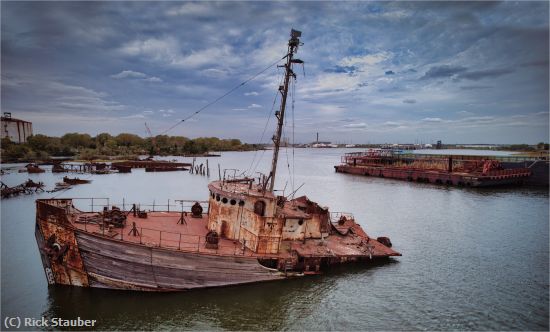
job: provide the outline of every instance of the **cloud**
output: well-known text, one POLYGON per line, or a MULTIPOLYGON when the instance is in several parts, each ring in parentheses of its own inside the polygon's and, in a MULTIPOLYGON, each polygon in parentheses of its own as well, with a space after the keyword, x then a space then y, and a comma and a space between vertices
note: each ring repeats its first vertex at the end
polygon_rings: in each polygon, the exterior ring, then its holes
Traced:
POLYGON ((490 86, 477 86, 471 85, 469 86, 461 86, 460 89, 465 90, 482 90, 491 89, 494 87, 490 86))
POLYGON ((148 76, 145 74, 140 72, 136 72, 131 70, 124 70, 117 74, 116 74, 110 76, 115 79, 132 78, 145 78, 148 76))
POLYGON ((124 70, 120 72, 121 73, 111 75, 110 77, 116 79, 137 79, 149 82, 162 82, 162 79, 153 76, 149 76, 141 72, 138 72, 130 70, 124 70))
MULTIPOLYGON (((125 110, 126 106, 114 100, 110 100, 107 93, 76 85, 72 85, 57 81, 46 80, 36 77, 29 79, 19 77, 15 77, 10 80, 11 82, 2 92, 3 104, 6 99, 9 103, 12 96, 28 96, 18 100, 18 107, 26 111, 30 112, 34 111, 38 113, 45 112, 73 113, 93 115, 103 113, 121 111, 125 110), (9 91, 9 97, 5 98, 6 91, 9 91)), ((4 79, 1 84, 4 86, 4 79)))
POLYGON ((247 92, 243 94, 246 96, 258 96, 259 94, 259 93, 255 91, 250 91, 252 92, 247 92))
POLYGON ((340 63, 346 67, 356 67, 356 66, 360 68, 365 67, 369 67, 375 65, 379 63, 387 60, 391 58, 391 53, 387 51, 384 51, 376 53, 363 55, 353 56, 349 56, 342 59, 340 63))
POLYGON ((546 58, 546 59, 537 60, 524 63, 521 64, 522 67, 548 67, 549 63, 549 59, 546 58))
POLYGON ((128 42, 122 45, 117 51, 124 55, 134 57, 141 57, 149 61, 169 66, 191 69, 196 69, 206 67, 220 67, 235 66, 241 63, 240 57, 236 56, 233 52, 232 46, 228 44, 222 45, 218 45, 202 49, 191 49, 189 52, 175 37, 166 37, 162 38, 155 38, 139 39, 128 42))
POLYGON ((397 127, 401 126, 401 124, 397 122, 391 121, 387 121, 383 123, 384 126, 391 127, 397 127))
POLYGON ((202 71, 202 73, 206 76, 210 78, 224 78, 228 76, 229 74, 228 70, 224 69, 213 68, 209 68, 202 71))
POLYGON ((173 7, 166 11, 167 16, 206 16, 212 14, 212 6, 204 3, 196 2, 187 2, 179 6, 173 7))
POLYGON ((355 123, 347 124, 343 126, 344 128, 353 129, 361 129, 366 128, 366 123, 362 122, 360 123, 355 123))
POLYGON ((462 73, 458 76, 459 80, 460 78, 477 81, 486 78, 494 78, 499 77, 503 75, 512 73, 515 71, 512 69, 492 69, 490 70, 469 71, 467 72, 462 73))
MULTIPOLYGON (((539 140, 548 138, 547 117, 511 118, 510 114, 522 115, 548 110, 548 2, 496 2, 488 6, 482 3, 414 2, 162 2, 151 5, 140 1, 126 7, 116 2, 88 2, 78 6, 65 2, 37 3, 8 1, 2 4, 2 109, 44 120, 35 113, 60 115, 48 128, 88 130, 82 121, 143 114, 153 127, 168 128, 170 121, 159 109, 177 109, 182 116, 190 114, 254 75, 285 54, 288 37, 287 27, 294 26, 303 31, 298 57, 305 61, 305 78, 301 66, 296 66, 295 96, 297 117, 312 119, 295 133, 298 141, 321 128, 330 128, 335 133, 332 140, 366 142, 430 140, 438 137, 446 141, 474 140, 479 141, 539 140), (361 123, 368 118, 368 136, 365 130, 350 130, 342 125, 361 123), (458 119, 491 116, 496 119, 470 119, 462 123, 458 119), (52 81, 74 87, 56 88, 52 81), (442 119, 430 122, 421 119, 442 119), (343 118, 354 120, 342 123, 343 118)), ((284 70, 275 66, 202 112, 200 126, 188 126, 186 135, 202 135, 206 132, 249 140, 257 139, 265 124, 263 110, 270 109, 284 70), (247 107, 253 103, 264 107, 256 109, 247 107)), ((128 131, 143 134, 143 121, 136 119, 126 121, 128 131)), ((120 131, 120 127, 105 123, 106 130, 120 131)), ((41 132, 41 122, 36 122, 37 132, 41 132)))
POLYGON ((144 81, 151 82, 155 82, 155 83, 159 82, 163 82, 163 80, 157 77, 147 77, 149 78, 145 78, 144 81))
POLYGON ((316 105, 315 108, 317 109, 317 113, 322 116, 329 116, 340 115, 340 114, 345 112, 346 108, 342 106, 336 105, 324 104, 322 105, 316 105))
POLYGON ((467 67, 459 66, 441 65, 443 66, 435 66, 430 68, 421 79, 427 79, 448 78, 452 77, 456 80, 466 79, 475 81, 487 78, 494 78, 499 77, 503 75, 513 73, 515 70, 508 68, 494 69, 471 71, 466 68, 467 67))
POLYGON ((345 73, 352 74, 358 71, 358 67, 354 66, 342 66, 336 65, 331 68, 325 69, 324 71, 328 73, 345 73))
POLYGON ((256 104, 252 103, 254 104, 249 105, 248 108, 249 109, 257 108, 261 108, 263 106, 256 104))
POLYGON ((436 123, 443 122, 443 119, 437 117, 433 118, 431 117, 427 117, 429 118, 425 118, 421 120, 424 122, 436 123))
POLYGON ((126 116, 122 116, 119 118, 124 119, 142 119, 146 117, 142 114, 133 114, 131 115, 126 116))
POLYGON ((435 66, 430 68, 421 79, 427 79, 446 78, 451 77, 455 75, 466 71, 468 69, 467 68, 460 66, 441 65, 443 66, 435 66))

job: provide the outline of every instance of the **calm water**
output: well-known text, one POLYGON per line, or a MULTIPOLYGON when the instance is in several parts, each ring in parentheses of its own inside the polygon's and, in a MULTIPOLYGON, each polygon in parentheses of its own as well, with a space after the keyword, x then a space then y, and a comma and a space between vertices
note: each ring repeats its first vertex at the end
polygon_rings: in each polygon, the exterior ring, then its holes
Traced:
MULTIPOLYGON (((78 186, 64 193, 42 194, 1 200, 2 323, 5 317, 49 317, 98 319, 98 329, 146 330, 151 329, 267 330, 549 330, 549 199, 547 191, 533 188, 461 189, 334 173, 332 166, 339 161, 340 154, 350 150, 328 149, 295 149, 295 188, 305 183, 296 195, 305 195, 334 211, 351 212, 371 236, 388 235, 402 256, 386 264, 367 267, 351 266, 320 276, 261 284, 169 294, 154 294, 47 286, 34 237, 34 199, 41 197, 110 197, 111 203, 134 202, 164 204, 175 199, 206 199, 208 179, 185 172, 169 173, 148 173, 135 169, 131 174, 79 175, 93 180, 92 184, 78 186)), ((254 156, 262 157, 257 170, 267 170, 271 151, 266 152, 224 153, 222 158, 209 158, 213 179, 217 178, 217 163, 223 168, 248 169, 254 156)), ((13 173, 1 177, 3 182, 14 186, 28 178, 45 182, 49 189, 64 176, 50 173, 33 175, 13 173)), ((292 186, 287 165, 292 166, 292 149, 281 153, 278 187, 290 193, 292 186)))

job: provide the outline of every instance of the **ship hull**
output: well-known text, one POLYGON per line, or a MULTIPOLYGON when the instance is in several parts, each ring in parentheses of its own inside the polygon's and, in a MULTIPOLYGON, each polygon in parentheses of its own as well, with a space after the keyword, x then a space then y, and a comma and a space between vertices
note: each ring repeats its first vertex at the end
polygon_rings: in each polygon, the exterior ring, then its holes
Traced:
POLYGON ((353 262, 367 262, 401 255, 376 239, 371 239, 352 218, 348 219, 342 214, 338 222, 332 225, 326 236, 320 239, 286 240, 281 242, 280 247, 286 248, 277 253, 261 253, 245 248, 244 243, 220 237, 214 248, 207 238, 207 221, 210 215, 205 215, 194 218, 185 213, 173 212, 150 212, 144 216, 127 214, 126 224, 119 228, 114 227, 115 220, 123 211, 103 209, 103 213, 83 212, 74 207, 71 199, 37 200, 35 235, 47 280, 50 285, 64 285, 126 290, 165 292, 236 285, 277 280, 319 273, 330 266, 353 262), (178 218, 183 218, 185 224, 179 223, 178 218))
POLYGON ((369 176, 411 181, 459 186, 478 187, 483 187, 509 185, 518 185, 523 184, 530 174, 528 171, 518 174, 513 174, 497 176, 487 176, 431 170, 407 169, 403 169, 395 167, 369 166, 360 166, 338 165, 334 166, 336 173, 344 173, 369 176))
MULTIPOLYGON (((284 279, 285 275, 279 271, 261 266, 256 258, 198 254, 152 247, 119 241, 75 230, 65 230, 73 235, 57 231, 57 239, 75 240, 76 248, 70 248, 62 261, 50 257, 45 251, 41 250, 43 265, 49 285, 62 284, 75 286, 144 291, 183 291, 197 288, 218 287, 284 279)), ((43 248, 47 245, 45 240, 52 234, 44 234, 42 227, 37 223, 36 234, 38 246, 43 248)))

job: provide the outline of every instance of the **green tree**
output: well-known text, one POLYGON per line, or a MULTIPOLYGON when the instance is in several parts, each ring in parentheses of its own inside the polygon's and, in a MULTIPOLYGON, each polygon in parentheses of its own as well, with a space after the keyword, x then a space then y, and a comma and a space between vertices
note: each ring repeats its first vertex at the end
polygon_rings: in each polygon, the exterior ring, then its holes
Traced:
POLYGON ((112 137, 109 133, 101 133, 95 137, 96 145, 100 147, 105 147, 105 145, 109 140, 113 139, 113 135, 112 137))
POLYGON ((85 148, 94 147, 94 143, 90 135, 89 134, 70 133, 63 135, 61 138, 61 143, 75 149, 81 148, 85 148))
POLYGON ((142 147, 144 143, 144 140, 140 137, 136 135, 128 133, 121 133, 115 137, 115 141, 116 141, 118 145, 126 146, 127 147, 133 146, 138 147, 142 147))

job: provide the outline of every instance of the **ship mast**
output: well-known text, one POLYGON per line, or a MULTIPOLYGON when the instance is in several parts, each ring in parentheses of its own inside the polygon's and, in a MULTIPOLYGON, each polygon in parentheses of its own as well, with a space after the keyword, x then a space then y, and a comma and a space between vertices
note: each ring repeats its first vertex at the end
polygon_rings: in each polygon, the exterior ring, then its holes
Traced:
POLYGON ((282 97, 280 110, 275 112, 278 122, 276 133, 273 137, 274 146, 274 150, 271 170, 268 179, 270 180, 269 185, 269 191, 272 192, 274 187, 277 164, 282 132, 284 121, 284 117, 288 92, 289 82, 291 77, 297 78, 292 69, 292 63, 303 63, 303 61, 298 59, 293 59, 294 54, 297 52, 298 46, 301 46, 299 38, 301 36, 301 32, 293 29, 292 28, 288 45, 288 52, 286 56, 285 73, 284 85, 278 87, 282 97))

